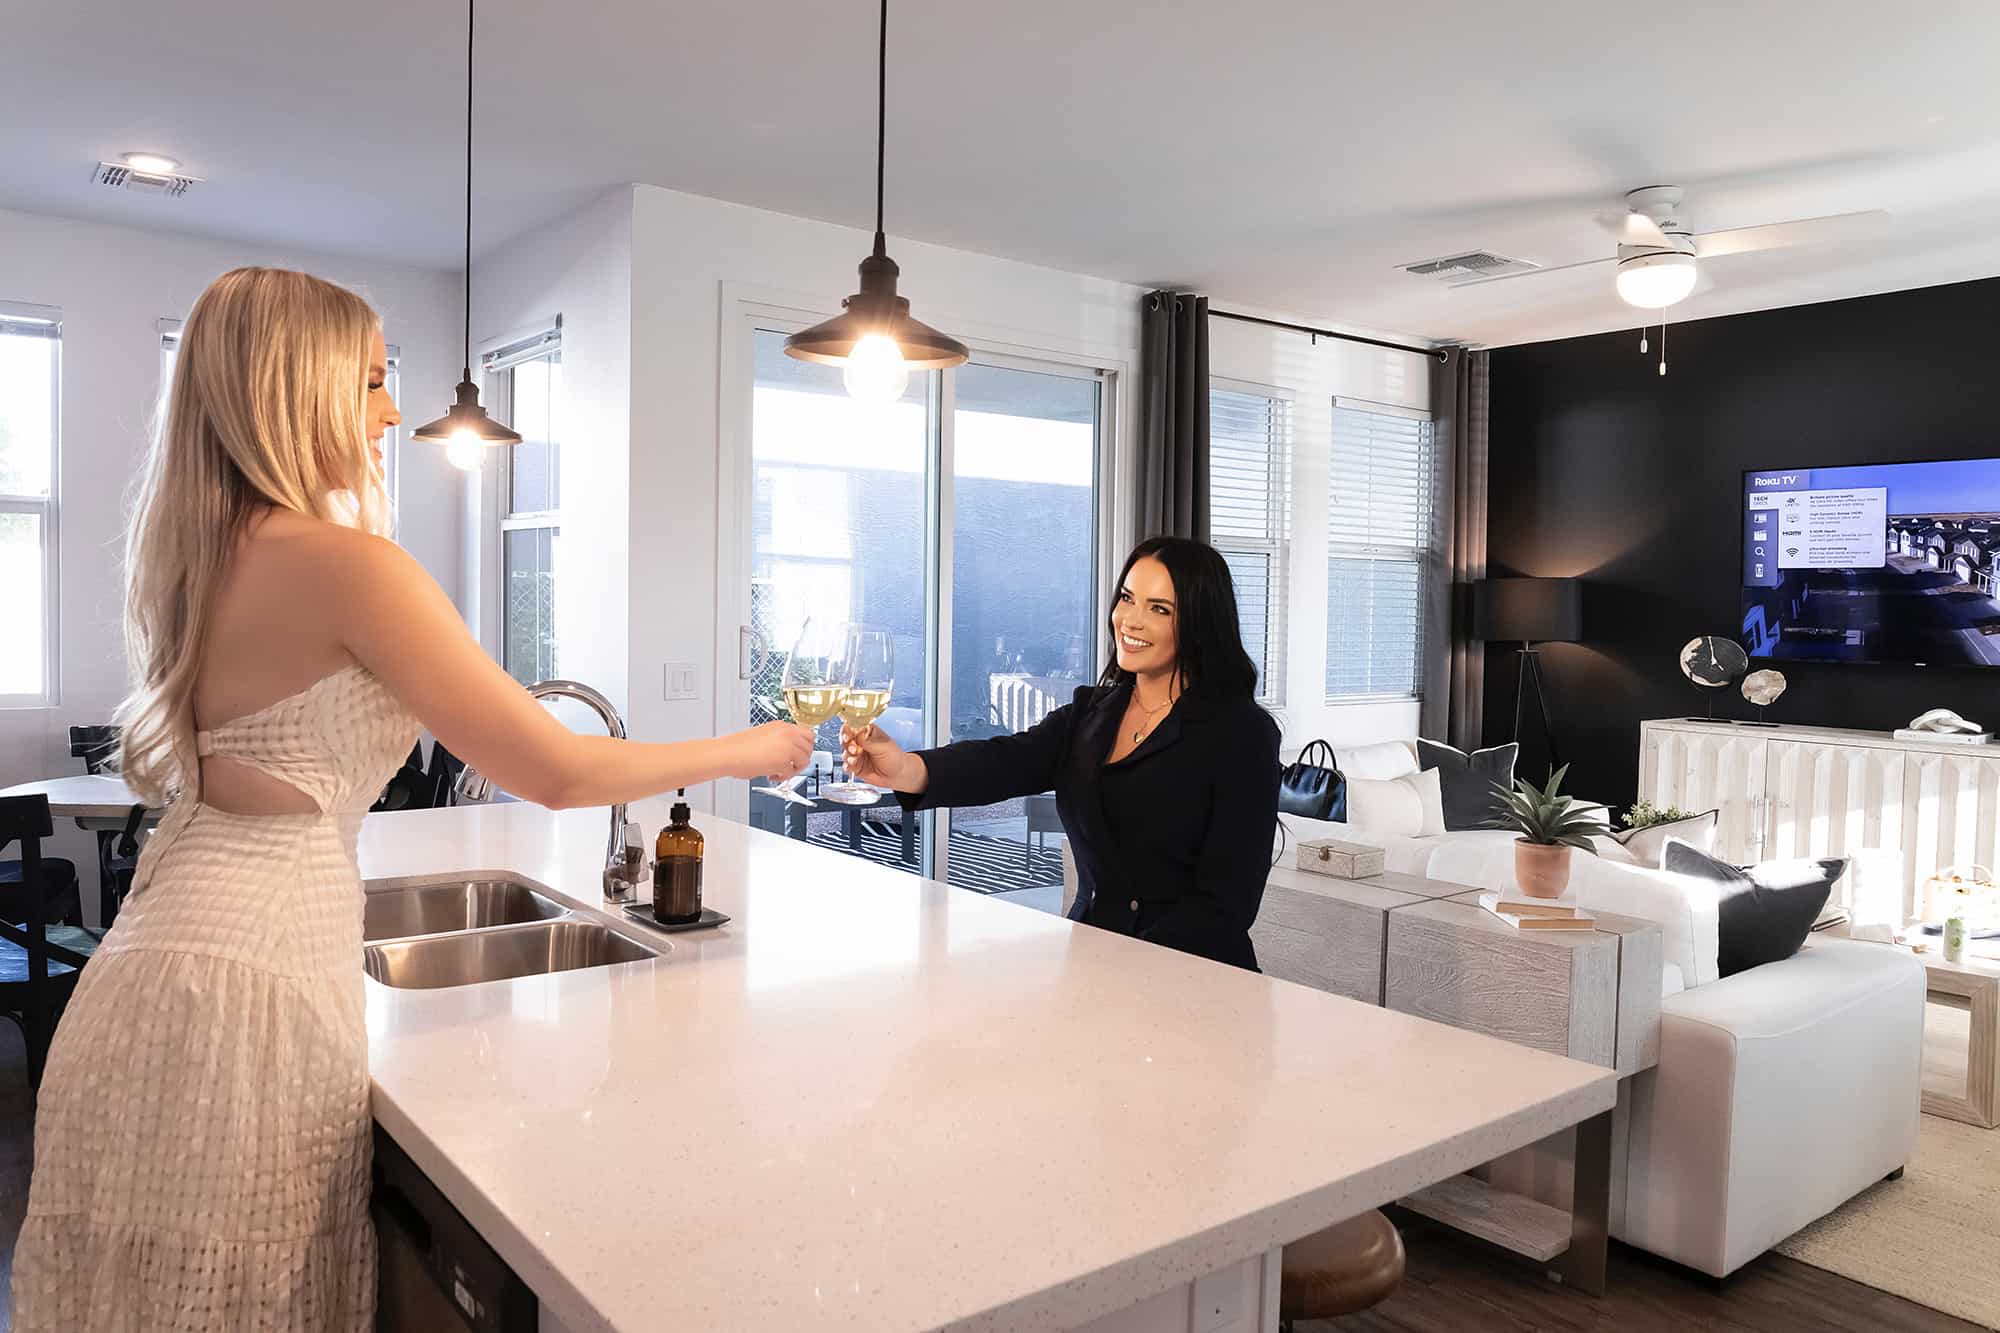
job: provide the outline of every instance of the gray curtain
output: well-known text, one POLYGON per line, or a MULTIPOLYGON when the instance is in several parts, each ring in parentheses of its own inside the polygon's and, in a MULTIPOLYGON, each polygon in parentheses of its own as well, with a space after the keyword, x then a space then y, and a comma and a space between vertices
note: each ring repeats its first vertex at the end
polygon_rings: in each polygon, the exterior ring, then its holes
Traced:
POLYGON ((1443 577, 1435 580, 1431 623, 1447 632, 1426 634, 1426 682, 1420 717, 1420 733, 1469 751, 1478 747, 1482 739, 1485 645, 1471 637, 1471 589, 1486 573, 1488 514, 1488 431, 1489 353, 1450 347, 1447 361, 1433 368, 1432 406, 1440 455, 1440 504, 1443 577))
POLYGON ((1157 290, 1143 299, 1139 434, 1137 535, 1142 536, 1176 536, 1209 540, 1209 441, 1210 431, 1208 301, 1203 297, 1157 290))

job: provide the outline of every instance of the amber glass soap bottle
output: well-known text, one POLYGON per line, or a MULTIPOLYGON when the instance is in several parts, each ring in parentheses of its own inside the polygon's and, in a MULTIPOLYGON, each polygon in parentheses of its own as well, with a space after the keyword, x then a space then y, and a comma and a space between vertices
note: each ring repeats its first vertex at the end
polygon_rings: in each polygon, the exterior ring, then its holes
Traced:
MULTIPOLYGON (((671 807, 670 822, 657 837, 653 905, 656 918, 666 924, 690 924, 701 918, 704 838, 690 823, 690 807, 682 800, 671 807)), ((684 789, 677 794, 684 797, 684 789)))

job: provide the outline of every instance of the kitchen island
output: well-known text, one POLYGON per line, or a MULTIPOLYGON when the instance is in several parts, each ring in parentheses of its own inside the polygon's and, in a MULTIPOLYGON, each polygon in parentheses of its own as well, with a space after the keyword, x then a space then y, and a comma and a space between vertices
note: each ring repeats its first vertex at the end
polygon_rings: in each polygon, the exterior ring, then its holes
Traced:
MULTIPOLYGON (((375 1116, 383 1128, 539 1298, 544 1330, 601 1330, 1274 1329, 1277 1247, 1611 1109, 1613 1072, 1151 946, 709 817, 705 900, 734 919, 719 929, 666 936, 598 910, 605 813, 508 805, 370 816, 358 855, 371 889, 445 875, 510 874, 664 952, 656 959, 430 991, 366 983, 375 1116)), ((649 801, 632 814, 656 830, 667 806, 649 801)))

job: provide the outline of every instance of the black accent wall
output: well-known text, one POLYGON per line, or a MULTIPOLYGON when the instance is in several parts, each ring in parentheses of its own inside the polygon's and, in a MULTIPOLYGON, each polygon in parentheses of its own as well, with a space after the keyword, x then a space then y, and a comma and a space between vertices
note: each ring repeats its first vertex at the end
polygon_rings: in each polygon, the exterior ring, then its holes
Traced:
MULTIPOLYGON (((1640 720, 1703 713, 1705 700, 1678 672, 1678 648, 1699 633, 1733 637, 1740 616, 1741 474, 1744 469, 2000 456, 2000 375, 1992 356, 2000 325, 2000 278, 1669 326, 1667 376, 1658 375, 1660 329, 1649 329, 1650 354, 1640 354, 1638 330, 1500 349, 1491 358, 1489 565, 1493 574, 1584 577, 1584 643, 1546 646, 1541 663, 1562 757, 1574 764, 1566 790, 1623 805, 1635 795, 1640 720)), ((1949 707, 2000 730, 2000 670, 1753 662, 1783 670, 1789 690, 1769 712, 1769 721, 1888 730, 1930 707, 1949 707)), ((1517 662, 1512 645, 1489 645, 1484 729, 1487 743, 1507 739, 1512 722, 1517 662)), ((1524 721, 1520 773, 1540 776, 1549 762, 1530 700, 1524 721)), ((1753 717, 1756 711, 1733 689, 1713 692, 1717 716, 1753 717)))

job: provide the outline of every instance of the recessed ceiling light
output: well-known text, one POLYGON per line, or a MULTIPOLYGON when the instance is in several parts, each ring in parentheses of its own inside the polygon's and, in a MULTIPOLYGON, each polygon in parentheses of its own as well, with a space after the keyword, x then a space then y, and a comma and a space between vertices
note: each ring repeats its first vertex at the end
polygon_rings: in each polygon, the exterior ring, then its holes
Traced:
POLYGON ((123 153, 122 159, 126 165, 135 170, 155 175, 170 175, 178 170, 179 164, 176 160, 161 155, 141 152, 123 153))

